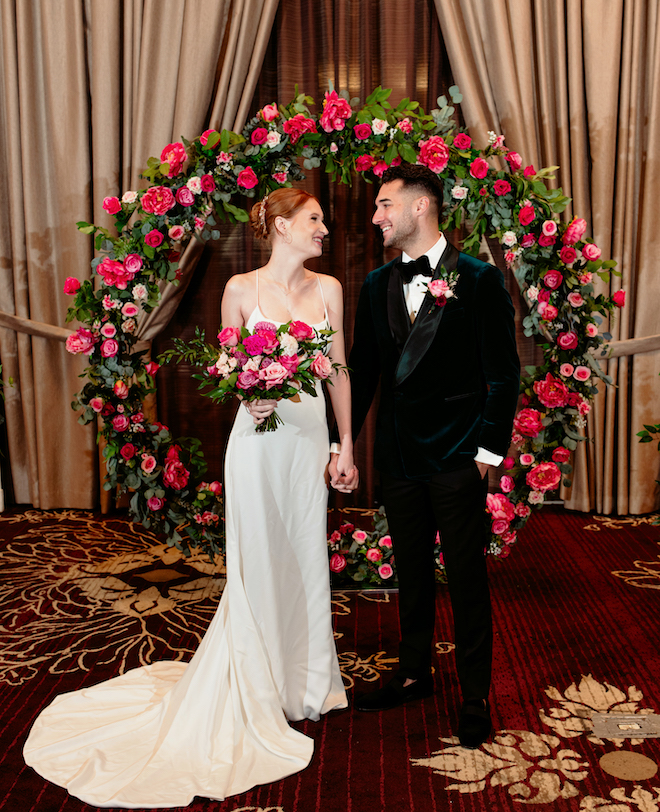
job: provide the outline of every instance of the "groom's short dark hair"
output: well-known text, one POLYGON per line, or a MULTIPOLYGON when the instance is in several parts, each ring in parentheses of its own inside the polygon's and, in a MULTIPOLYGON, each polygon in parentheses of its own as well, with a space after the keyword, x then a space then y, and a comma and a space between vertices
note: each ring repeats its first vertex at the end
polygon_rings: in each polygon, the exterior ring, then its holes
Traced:
POLYGON ((399 180, 403 182, 404 188, 419 189, 421 193, 429 196, 436 205, 439 218, 443 207, 443 185, 438 175, 428 168, 422 165, 403 162, 396 166, 390 166, 384 173, 382 177, 382 184, 399 180))

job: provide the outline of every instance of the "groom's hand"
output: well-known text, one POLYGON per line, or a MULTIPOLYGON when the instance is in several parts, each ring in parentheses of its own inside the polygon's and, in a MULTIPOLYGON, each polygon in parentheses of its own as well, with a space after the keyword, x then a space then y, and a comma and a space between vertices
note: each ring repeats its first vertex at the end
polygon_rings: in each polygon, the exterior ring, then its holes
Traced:
POLYGON ((350 493, 358 487, 359 481, 359 471, 355 465, 346 471, 342 471, 339 465, 340 455, 333 453, 332 452, 328 468, 328 472, 330 477, 330 483, 337 491, 345 493, 350 493))

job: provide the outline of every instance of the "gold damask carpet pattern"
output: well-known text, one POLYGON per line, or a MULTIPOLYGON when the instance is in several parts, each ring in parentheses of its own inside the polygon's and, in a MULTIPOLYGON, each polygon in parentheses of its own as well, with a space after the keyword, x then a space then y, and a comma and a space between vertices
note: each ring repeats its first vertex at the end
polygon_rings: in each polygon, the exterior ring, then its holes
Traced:
MULTIPOLYGON (((438 592, 435 696, 382 714, 331 713, 320 722, 295 725, 316 740, 311 767, 298 775, 220 803, 199 799, 187 809, 193 812, 419 812, 541 809, 589 812, 660 812, 660 741, 656 738, 603 738, 593 733, 592 714, 617 712, 639 718, 660 712, 660 528, 652 524, 654 517, 614 518, 572 513, 550 508, 532 518, 521 542, 504 564, 491 564, 495 635, 492 705, 495 733, 476 751, 464 750, 452 735, 460 700, 453 662, 450 606, 443 586, 438 592)), ((5 812, 80 812, 92 809, 36 776, 22 763, 21 747, 34 717, 56 694, 87 685, 157 659, 189 659, 212 617, 225 582, 221 560, 213 565, 204 555, 187 558, 123 516, 102 517, 85 511, 16 510, 0 516, 0 733, 4 747, 0 759, 0 811, 5 812)), ((348 692, 362 692, 387 679, 397 664, 397 594, 353 591, 333 592, 333 609, 341 669, 348 692)))

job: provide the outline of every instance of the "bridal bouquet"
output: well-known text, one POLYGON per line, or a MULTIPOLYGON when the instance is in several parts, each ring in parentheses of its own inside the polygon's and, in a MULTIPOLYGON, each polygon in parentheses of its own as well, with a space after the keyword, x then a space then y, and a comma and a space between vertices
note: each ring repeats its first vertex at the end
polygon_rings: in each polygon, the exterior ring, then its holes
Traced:
MULTIPOLYGON (((333 330, 313 328, 302 321, 290 321, 278 327, 273 323, 265 321, 256 324, 252 333, 244 327, 226 327, 218 333, 219 349, 206 342, 204 332, 197 329, 194 340, 187 342, 174 338, 175 349, 167 351, 160 356, 161 363, 185 361, 204 370, 192 376, 201 383, 198 388, 215 402, 224 402, 235 396, 249 402, 260 399, 295 399, 301 390, 316 397, 316 381, 328 379, 334 370, 347 369, 331 361, 327 355, 333 330)), ((275 411, 255 428, 257 432, 274 431, 282 421, 275 411)))

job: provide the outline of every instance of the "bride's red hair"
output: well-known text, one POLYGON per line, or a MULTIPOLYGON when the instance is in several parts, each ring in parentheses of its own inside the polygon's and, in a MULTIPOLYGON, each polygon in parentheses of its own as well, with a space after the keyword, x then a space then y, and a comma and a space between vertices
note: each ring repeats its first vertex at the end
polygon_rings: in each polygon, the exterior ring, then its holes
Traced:
POLYGON ((313 195, 301 189, 290 187, 275 190, 253 206, 250 213, 250 223, 256 237, 263 240, 269 239, 275 218, 279 216, 290 219, 310 200, 317 200, 313 195))

